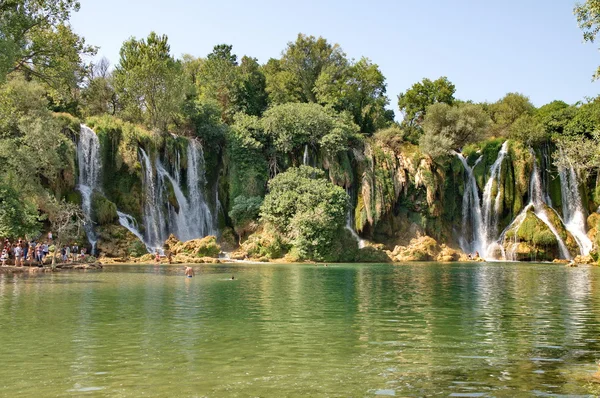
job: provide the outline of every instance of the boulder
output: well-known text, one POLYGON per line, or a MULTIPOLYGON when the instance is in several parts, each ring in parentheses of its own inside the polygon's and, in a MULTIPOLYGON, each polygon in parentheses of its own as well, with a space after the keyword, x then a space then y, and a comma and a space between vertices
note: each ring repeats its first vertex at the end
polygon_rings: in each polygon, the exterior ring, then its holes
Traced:
POLYGON ((132 233, 121 225, 108 224, 99 226, 97 229, 98 238, 97 247, 98 252, 104 257, 120 257, 125 258, 145 253, 146 251, 144 244, 132 233))
POLYGON ((180 242, 175 236, 171 235, 167 240, 164 245, 167 251, 169 251, 177 258, 178 255, 185 255, 191 257, 203 257, 218 258, 221 249, 216 240, 216 236, 208 236, 203 238, 190 240, 185 242, 180 242))
POLYGON ((441 246, 441 250, 437 256, 436 261, 444 262, 468 261, 468 257, 461 251, 453 249, 443 244, 441 246))
POLYGON ((432 261, 437 259, 441 251, 441 249, 437 242, 432 238, 428 236, 422 236, 411 240, 409 246, 396 246, 392 253, 392 257, 396 262, 419 261, 432 261))

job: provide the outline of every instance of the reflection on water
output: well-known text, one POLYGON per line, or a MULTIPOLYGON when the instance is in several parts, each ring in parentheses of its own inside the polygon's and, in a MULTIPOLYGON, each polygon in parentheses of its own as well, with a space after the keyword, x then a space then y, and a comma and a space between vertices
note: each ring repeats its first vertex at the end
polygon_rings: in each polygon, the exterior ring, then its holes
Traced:
POLYGON ((595 361, 599 358, 600 306, 598 291, 600 268, 497 264, 420 264, 401 266, 348 266, 275 265, 197 266, 195 278, 183 278, 182 268, 147 266, 112 267, 99 272, 28 275, 0 275, 0 373, 0 396, 182 396, 238 397, 257 396, 447 396, 466 397, 489 396, 586 396, 589 376, 596 370, 595 361))

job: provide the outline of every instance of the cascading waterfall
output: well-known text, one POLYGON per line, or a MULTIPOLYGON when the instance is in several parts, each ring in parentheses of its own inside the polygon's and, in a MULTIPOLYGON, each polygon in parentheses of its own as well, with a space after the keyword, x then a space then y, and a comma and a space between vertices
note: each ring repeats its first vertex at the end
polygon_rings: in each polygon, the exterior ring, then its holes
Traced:
POLYGON ((164 190, 163 181, 160 177, 155 179, 153 172, 152 164, 150 159, 141 146, 139 149, 141 157, 141 161, 143 173, 142 182, 144 187, 145 195, 143 218, 144 230, 145 230, 144 239, 145 244, 152 248, 160 248, 167 237, 167 227, 163 213, 161 209, 164 203, 162 194, 164 190))
POLYGON ((308 166, 309 164, 309 151, 308 144, 305 144, 303 159, 303 165, 308 166))
MULTIPOLYGON (((141 242, 145 243, 145 239, 143 235, 138 228, 137 222, 134 217, 128 214, 118 211, 117 212, 118 218, 120 224, 134 234, 141 242)), ((153 251, 154 248, 150 247, 146 245, 146 247, 149 252, 153 251)))
POLYGON ((477 184, 473 172, 473 168, 482 160, 482 156, 478 158, 472 168, 469 166, 466 158, 461 153, 455 153, 462 163, 467 176, 464 189, 462 205, 462 236, 460 240, 461 249, 466 253, 470 253, 475 251, 481 254, 485 253, 485 243, 481 208, 477 184), (472 232, 471 237, 469 237, 468 225, 472 226, 472 232))
POLYGON ((214 224, 214 220, 204 195, 204 191, 206 183, 204 155, 202 147, 197 141, 192 139, 189 143, 187 150, 188 163, 187 176, 189 199, 191 232, 190 239, 202 237, 209 235, 216 235, 214 224))
MULTIPOLYGON (((524 208, 510 225, 505 229, 500 238, 500 242, 503 242, 506 232, 514 229, 515 233, 519 230, 526 217, 528 211, 533 210, 538 219, 544 223, 554 235, 557 241, 561 258, 570 259, 572 258, 564 241, 560 236, 554 225, 550 221, 547 213, 546 206, 550 207, 546 201, 546 196, 543 189, 540 172, 535 155, 531 150, 531 154, 534 158, 529 190, 530 192, 530 202, 524 208)), ((507 259, 516 259, 516 248, 519 246, 516 238, 507 254, 507 259)))
POLYGON ((86 221, 84 227, 89 242, 92 248, 91 253, 95 254, 97 241, 97 237, 95 233, 91 219, 91 200, 93 193, 98 187, 98 183, 101 165, 99 153, 100 147, 99 140, 95 132, 85 125, 81 125, 79 139, 77 147, 77 152, 79 168, 78 184, 77 188, 80 192, 82 196, 82 209, 86 217, 86 221))
POLYGON ((589 254, 593 245, 586 232, 586 219, 579 191, 579 187, 577 175, 573 167, 559 167, 559 175, 561 184, 562 206, 562 210, 565 228, 573 235, 580 249, 580 254, 585 256, 589 254))
MULTIPOLYGON (((359 249, 361 249, 365 247, 366 246, 366 242, 360 237, 354 229, 352 223, 353 225, 353 219, 352 215, 353 211, 352 205, 350 205, 346 216, 346 222, 345 229, 347 229, 351 234, 357 242, 358 244, 359 249)), ((346 188, 346 192, 351 199, 352 197, 351 192, 349 188, 346 188)))
POLYGON ((188 194, 187 198, 180 184, 180 179, 169 172, 158 158, 155 161, 156 179, 152 172, 152 162, 144 150, 140 148, 144 173, 143 183, 145 188, 146 196, 144 211, 144 225, 146 230, 145 241, 147 246, 154 248, 160 248, 170 233, 174 233, 178 239, 185 241, 206 236, 210 234, 215 234, 214 221, 203 192, 206 183, 204 159, 202 148, 196 140, 190 140, 187 151, 187 158, 188 164, 186 177, 188 194), (169 183, 177 203, 177 209, 165 199, 169 183), (166 203, 168 219, 162 210, 166 203))
POLYGON ((482 252, 487 259, 493 254, 489 252, 498 245, 492 244, 497 238, 499 216, 501 209, 501 188, 500 190, 502 164, 508 152, 508 141, 505 141, 502 146, 497 158, 490 170, 490 176, 487 181, 484 189, 482 201, 483 229, 483 243, 484 249, 482 252), (496 194, 493 196, 494 181, 496 184, 496 194))

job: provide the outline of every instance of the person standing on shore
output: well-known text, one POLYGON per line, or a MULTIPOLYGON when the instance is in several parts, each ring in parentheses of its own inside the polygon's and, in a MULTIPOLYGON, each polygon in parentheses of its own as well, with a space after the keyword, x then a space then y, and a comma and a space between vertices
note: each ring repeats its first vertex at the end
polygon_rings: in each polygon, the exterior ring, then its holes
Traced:
POLYGON ((23 254, 21 245, 20 243, 16 245, 15 244, 14 250, 15 266, 19 267, 22 266, 22 254, 23 254))

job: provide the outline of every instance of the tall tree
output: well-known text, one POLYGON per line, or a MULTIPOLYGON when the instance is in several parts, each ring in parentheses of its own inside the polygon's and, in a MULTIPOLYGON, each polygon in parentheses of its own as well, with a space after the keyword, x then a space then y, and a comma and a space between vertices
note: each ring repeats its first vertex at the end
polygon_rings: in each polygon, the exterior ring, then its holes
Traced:
MULTIPOLYGON (((583 3, 577 3, 574 9, 574 14, 576 15, 579 26, 583 32, 584 41, 593 43, 595 40, 597 35, 600 30, 600 0, 587 0, 583 3)), ((593 76, 594 81, 600 77, 600 66, 593 76)))
POLYGON ((128 119, 138 122, 143 122, 162 131, 166 131, 169 123, 175 121, 183 103, 185 95, 183 76, 180 63, 171 56, 167 36, 151 32, 147 39, 138 40, 131 38, 122 45, 120 52, 120 60, 115 70, 114 77, 115 90, 123 107, 124 116, 128 119))
POLYGON ((198 74, 196 83, 198 88, 198 97, 201 102, 205 102, 216 101, 221 109, 221 116, 223 121, 231 122, 233 115, 236 112, 235 105, 236 83, 238 79, 238 67, 237 56, 232 53, 232 45, 221 44, 214 47, 213 50, 201 64, 198 70, 198 74))
POLYGON ((330 77, 337 79, 341 77, 348 63, 345 54, 338 44, 331 44, 321 37, 307 36, 303 34, 299 34, 295 42, 290 42, 279 63, 275 67, 269 68, 269 72, 274 72, 274 74, 267 74, 267 89, 273 103, 280 103, 281 98, 295 98, 302 102, 317 102, 315 91, 315 85, 322 72, 326 70, 330 77), (292 87, 293 92, 286 92, 292 87), (299 90, 294 89, 295 85, 299 90))
POLYGON ((95 48, 85 44, 84 39, 73 32, 67 22, 71 13, 79 10, 79 2, 74 0, 2 0, 0 4, 0 81, 3 81, 8 73, 19 71, 30 77, 38 79, 47 85, 56 102, 64 102, 69 100, 84 74, 85 66, 82 60, 82 55, 91 55, 95 53, 95 48))
POLYGON ((239 67, 239 71, 235 97, 236 109, 249 115, 259 116, 263 113, 267 106, 266 80, 263 72, 255 58, 243 56, 239 67))
POLYGON ((336 67, 328 67, 320 74, 316 84, 315 91, 319 104, 332 106, 336 111, 348 111, 353 117, 355 123, 359 126, 362 133, 370 135, 378 129, 386 127, 393 121, 393 111, 384 109, 389 103, 386 93, 386 87, 385 78, 379 69, 378 65, 374 64, 368 59, 364 57, 350 66, 340 75, 336 67))
POLYGON ((410 129, 420 128, 424 120, 427 108, 431 105, 438 103, 444 103, 452 106, 454 100, 455 86, 445 77, 441 77, 434 81, 425 78, 420 82, 416 83, 409 89, 405 93, 401 93, 398 97, 398 105, 401 112, 404 116, 403 124, 410 129))
POLYGON ((458 104, 453 106, 443 103, 436 103, 427 108, 427 113, 423 125, 424 133, 420 139, 419 144, 422 150, 433 157, 440 157, 447 154, 453 150, 460 150, 464 145, 478 141, 484 138, 489 122, 489 117, 485 112, 480 105, 465 103, 458 104))
POLYGON ((527 115, 533 115, 535 108, 528 98, 524 95, 519 93, 508 93, 500 100, 488 106, 488 112, 493 122, 492 130, 494 135, 500 135, 504 136, 508 134, 512 125, 522 116, 527 115))

